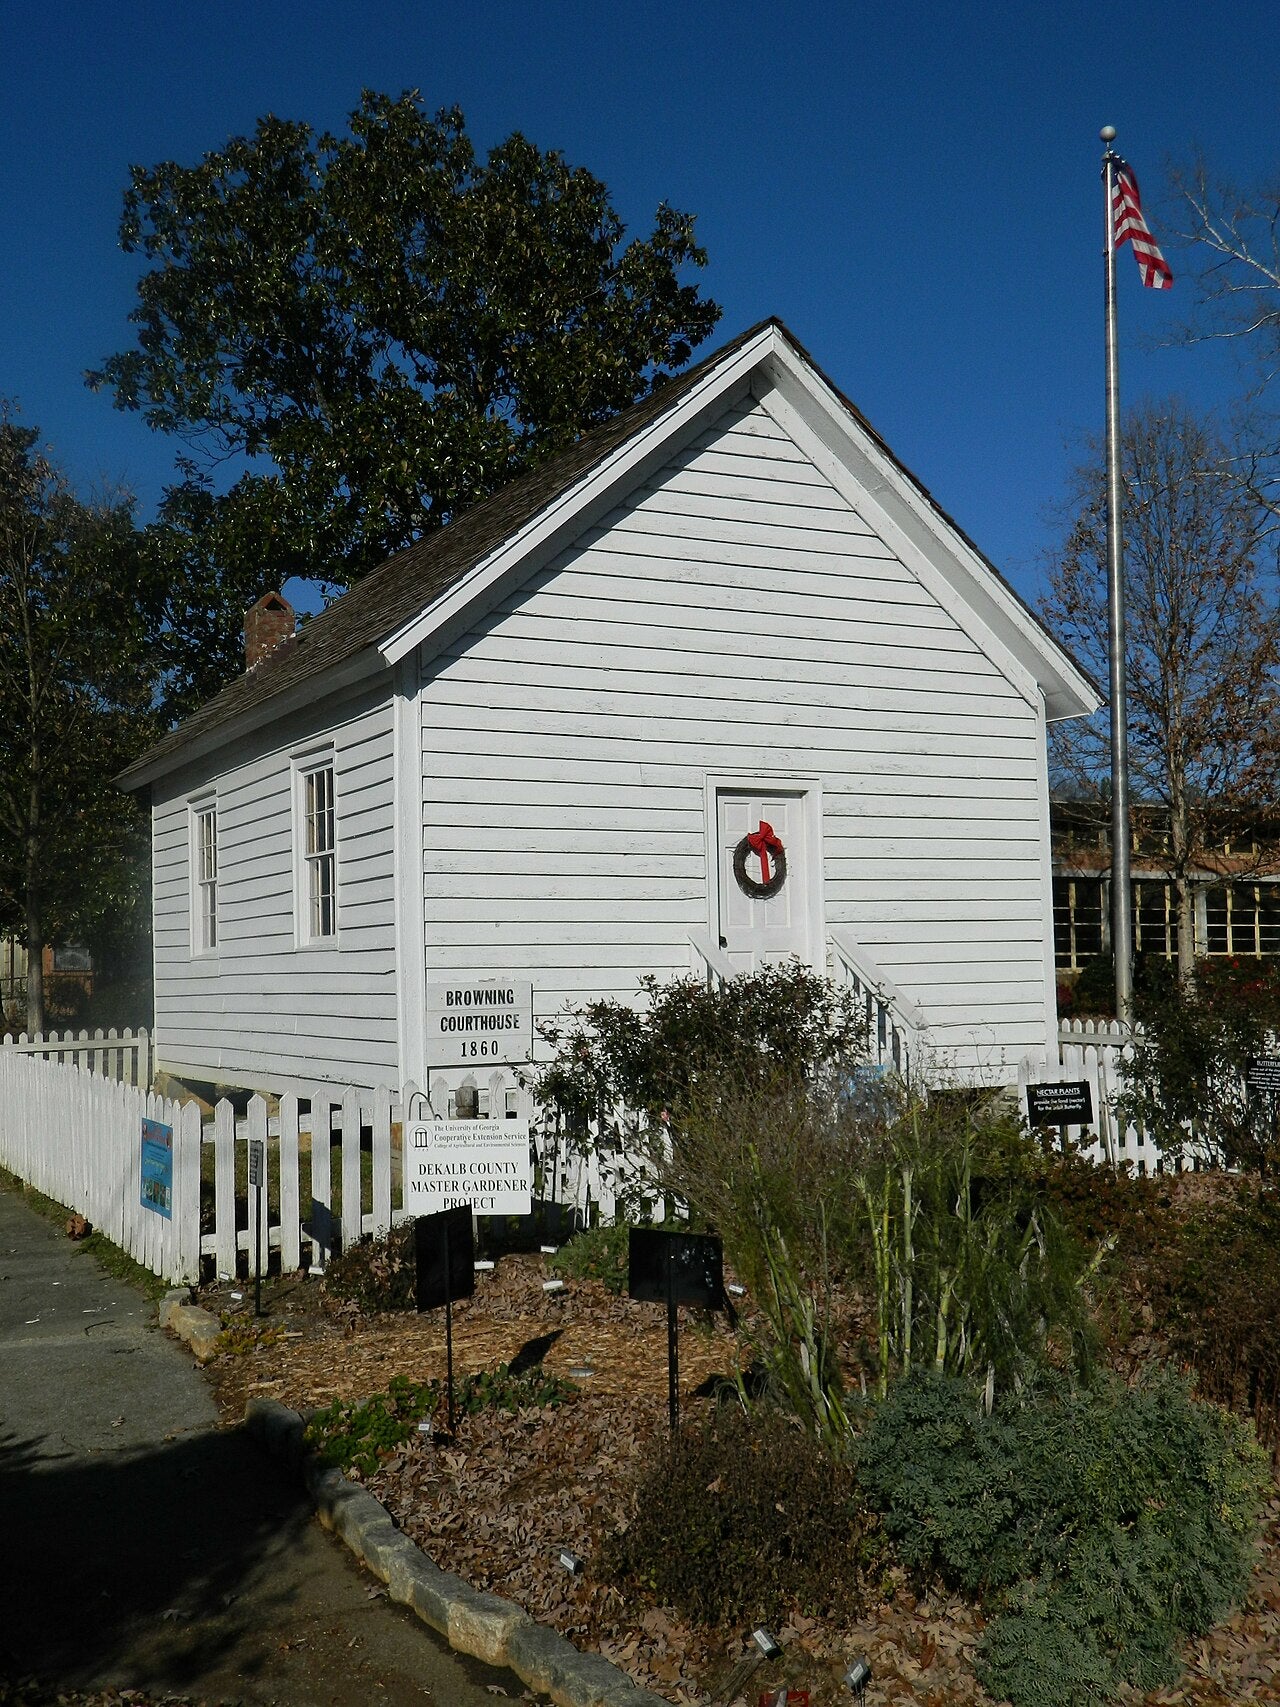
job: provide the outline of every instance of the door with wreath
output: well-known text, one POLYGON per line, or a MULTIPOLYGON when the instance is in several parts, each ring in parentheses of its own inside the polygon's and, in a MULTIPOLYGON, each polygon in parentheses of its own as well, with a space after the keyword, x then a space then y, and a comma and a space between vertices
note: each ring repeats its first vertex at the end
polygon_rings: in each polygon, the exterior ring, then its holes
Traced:
POLYGON ((809 842, 805 792, 719 789, 717 793, 718 881, 717 905, 719 946, 736 967, 747 970, 795 956, 812 962, 813 862, 809 842))

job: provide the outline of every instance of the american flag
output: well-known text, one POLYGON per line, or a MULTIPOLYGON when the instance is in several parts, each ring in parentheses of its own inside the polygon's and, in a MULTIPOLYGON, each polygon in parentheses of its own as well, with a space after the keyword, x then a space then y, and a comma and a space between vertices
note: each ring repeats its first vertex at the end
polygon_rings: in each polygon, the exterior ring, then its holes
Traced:
POLYGON ((1131 166, 1114 156, 1116 161, 1113 183, 1112 209, 1115 247, 1131 240, 1143 286, 1164 290, 1172 286, 1173 276, 1143 217, 1137 180, 1131 166))

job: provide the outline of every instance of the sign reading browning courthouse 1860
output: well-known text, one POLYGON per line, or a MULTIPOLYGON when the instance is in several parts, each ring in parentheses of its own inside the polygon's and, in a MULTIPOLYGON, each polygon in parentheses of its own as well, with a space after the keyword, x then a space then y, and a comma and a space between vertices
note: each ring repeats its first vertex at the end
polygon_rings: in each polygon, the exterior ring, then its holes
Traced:
POLYGON ((406 1203, 415 1215, 427 1215, 468 1205, 478 1215, 527 1215, 531 1213, 532 1178, 528 1122, 481 1120, 438 1120, 409 1125, 407 1135, 408 1150, 405 1173, 406 1203))
POLYGON ((432 1068, 525 1062, 532 1056, 532 981, 503 979, 427 984, 427 1065, 432 1068))

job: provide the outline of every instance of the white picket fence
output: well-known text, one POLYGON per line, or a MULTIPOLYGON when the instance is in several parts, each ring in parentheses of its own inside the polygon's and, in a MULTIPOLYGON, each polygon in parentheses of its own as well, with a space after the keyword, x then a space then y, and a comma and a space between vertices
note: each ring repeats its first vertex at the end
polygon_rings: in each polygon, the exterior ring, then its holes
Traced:
MULTIPOLYGON (((411 1082, 399 1091, 317 1086, 309 1096, 284 1095, 273 1110, 261 1096, 251 1099, 242 1117, 226 1099, 204 1116, 196 1103, 181 1105, 70 1065, 15 1050, 0 1050, 0 1165, 89 1220, 148 1269, 174 1282, 192 1281, 212 1271, 225 1275, 252 1272, 255 1251, 261 1250, 264 1270, 274 1256, 282 1272, 323 1267, 330 1255, 364 1233, 376 1233, 406 1219, 403 1135, 405 1119, 431 1118, 428 1100, 411 1082), (141 1203, 141 1131, 144 1118, 173 1128, 173 1206, 169 1220, 141 1203), (266 1175, 259 1226, 259 1192, 248 1185, 248 1146, 251 1139, 265 1140, 266 1175)), ((609 1172, 596 1161, 572 1161, 550 1141, 542 1157, 543 1190, 551 1201, 596 1204, 607 1219, 614 1209, 609 1172)), ((529 1117, 529 1098, 500 1072, 481 1096, 481 1115, 529 1117)), ((434 1113, 452 1113, 451 1092, 433 1086, 434 1113)))
POLYGON ((103 1031, 99 1028, 91 1033, 85 1030, 28 1034, 24 1032, 0 1036, 0 1048, 59 1062, 82 1066, 99 1075, 141 1088, 149 1088, 153 1074, 152 1040, 146 1028, 103 1031))
MULTIPOLYGON (((283 1272, 323 1267, 331 1254, 365 1233, 377 1233, 406 1218, 404 1125, 433 1111, 415 1085, 371 1092, 326 1085, 282 1097, 274 1108, 255 1096, 240 1117, 229 1100, 202 1116, 199 1104, 167 1101, 137 1085, 106 1077, 95 1062, 58 1060, 64 1042, 51 1037, 0 1047, 0 1164, 42 1192, 82 1214, 148 1269, 174 1282, 192 1281, 212 1271, 226 1276, 252 1271, 255 1251, 283 1272), (173 1199, 169 1218, 141 1201, 142 1123, 146 1119, 173 1129, 173 1199), (264 1140, 267 1174, 262 1195, 248 1184, 249 1142, 264 1140)), ((1086 1080, 1092 1086, 1095 1126, 1068 1130, 1095 1163, 1133 1164, 1143 1174, 1187 1163, 1163 1158, 1146 1134, 1115 1119, 1114 1100, 1122 1086, 1126 1036, 1113 1025, 1071 1021, 1060 1029, 1061 1068, 1026 1063, 1019 1071, 1019 1090, 1038 1079, 1086 1080)), ((615 1214, 616 1158, 572 1155, 538 1127, 528 1091, 501 1069, 481 1093, 481 1117, 531 1119, 547 1199, 608 1220, 615 1214)), ((431 1102, 437 1115, 453 1114, 452 1092, 433 1084, 431 1102)), ((89 1039, 93 1047, 136 1040, 89 1039)))
POLYGON ((45 1060, 37 1054, 0 1048, 0 1164, 42 1193, 75 1210, 150 1271, 176 1282, 197 1278, 200 1235, 200 1117, 197 1105, 179 1106, 139 1087, 107 1079, 83 1067, 45 1060), (142 1122, 151 1119, 173 1129, 173 1190, 169 1216, 142 1205, 142 1122))
POLYGON ((1119 1120, 1115 1103, 1125 1087, 1125 1064, 1131 1044, 1130 1035, 1114 1021, 1085 1019, 1060 1021, 1058 1036, 1060 1069, 1046 1068, 1043 1064, 1023 1062, 1017 1078, 1022 1108, 1026 1110, 1026 1085, 1049 1081, 1086 1082, 1090 1085, 1095 1119, 1092 1127, 1068 1126, 1067 1135, 1090 1161, 1115 1167, 1129 1164, 1137 1173, 1178 1172, 1205 1164, 1217 1165, 1211 1141, 1190 1131, 1183 1155, 1163 1154, 1142 1127, 1119 1120))

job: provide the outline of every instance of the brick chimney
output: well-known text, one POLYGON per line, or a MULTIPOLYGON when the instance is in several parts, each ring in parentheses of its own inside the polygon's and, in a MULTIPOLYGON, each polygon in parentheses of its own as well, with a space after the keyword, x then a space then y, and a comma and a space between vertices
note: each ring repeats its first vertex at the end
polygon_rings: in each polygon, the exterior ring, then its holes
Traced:
POLYGON ((250 670, 265 659, 295 633, 295 611, 278 591, 269 591, 247 611, 244 619, 245 659, 246 670, 250 670))

